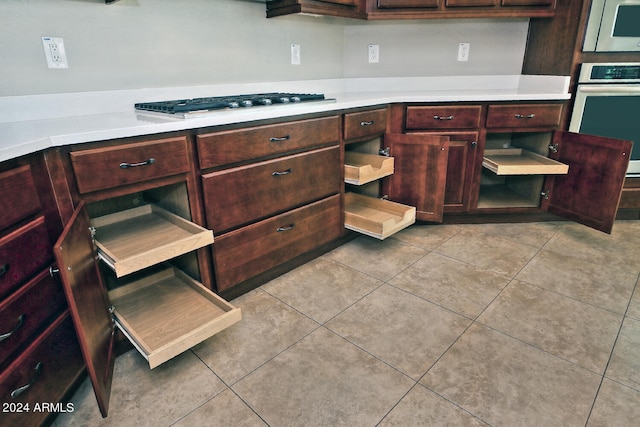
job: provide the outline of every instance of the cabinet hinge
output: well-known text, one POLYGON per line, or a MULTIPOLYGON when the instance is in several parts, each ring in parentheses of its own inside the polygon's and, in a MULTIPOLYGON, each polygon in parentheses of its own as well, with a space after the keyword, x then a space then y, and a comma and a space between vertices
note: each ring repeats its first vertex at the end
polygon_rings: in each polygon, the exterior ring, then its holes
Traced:
POLYGON ((557 143, 553 144, 550 144, 548 147, 549 151, 551 151, 553 153, 557 153, 558 151, 558 147, 559 147, 557 143))
POLYGON ((112 304, 108 309, 109 314, 112 325, 115 327, 115 318, 114 311, 115 313, 115 308, 112 304))
POLYGON ((383 156, 390 157, 390 147, 387 147, 379 150, 379 155, 383 156))
POLYGON ((545 191, 547 190, 541 192, 541 197, 542 195, 543 199, 548 200, 550 196, 550 195, 549 191, 545 191))

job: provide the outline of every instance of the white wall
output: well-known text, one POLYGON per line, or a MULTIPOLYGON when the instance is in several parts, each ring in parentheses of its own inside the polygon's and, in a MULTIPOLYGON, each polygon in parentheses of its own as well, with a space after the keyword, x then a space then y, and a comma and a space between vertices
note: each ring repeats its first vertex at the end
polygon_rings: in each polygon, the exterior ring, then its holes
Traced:
POLYGON ((471 74, 520 74, 528 20, 413 21, 374 23, 327 17, 291 16, 266 19, 264 0, 123 0, 107 6, 102 0, 0 0, 0 96, 234 83, 370 76, 460 75, 471 74), (70 67, 65 70, 47 69, 41 40, 42 36, 63 37, 70 67), (459 41, 472 41, 470 62, 460 64, 455 61, 455 47, 459 41), (381 44, 381 63, 373 66, 367 63, 366 45, 370 43, 381 44), (290 43, 299 43, 302 48, 302 65, 290 65, 290 43))

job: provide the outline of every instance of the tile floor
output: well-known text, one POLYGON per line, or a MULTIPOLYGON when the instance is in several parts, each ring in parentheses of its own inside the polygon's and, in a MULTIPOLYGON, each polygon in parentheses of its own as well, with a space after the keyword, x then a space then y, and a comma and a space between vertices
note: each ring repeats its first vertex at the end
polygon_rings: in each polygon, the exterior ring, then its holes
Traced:
POLYGON ((640 417, 640 221, 619 221, 610 236, 570 222, 482 225, 416 225, 382 242, 363 236, 233 301, 243 310, 243 321, 152 371, 134 350, 117 359, 109 418, 101 419, 89 381, 85 381, 73 398, 76 412, 58 416, 55 426, 347 426, 632 426, 640 417))

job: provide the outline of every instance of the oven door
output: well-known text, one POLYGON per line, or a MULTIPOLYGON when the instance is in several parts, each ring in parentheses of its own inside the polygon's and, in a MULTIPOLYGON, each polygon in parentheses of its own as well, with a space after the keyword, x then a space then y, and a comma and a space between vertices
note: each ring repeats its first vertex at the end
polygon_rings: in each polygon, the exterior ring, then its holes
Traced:
POLYGON ((593 0, 586 31, 583 51, 610 52, 626 51, 635 52, 640 51, 640 0, 593 0))
POLYGON ((618 139, 631 140, 634 144, 630 159, 627 176, 640 176, 640 122, 638 114, 640 110, 640 84, 580 84, 577 89, 574 106, 569 128, 570 132, 592 135, 596 135, 618 139))

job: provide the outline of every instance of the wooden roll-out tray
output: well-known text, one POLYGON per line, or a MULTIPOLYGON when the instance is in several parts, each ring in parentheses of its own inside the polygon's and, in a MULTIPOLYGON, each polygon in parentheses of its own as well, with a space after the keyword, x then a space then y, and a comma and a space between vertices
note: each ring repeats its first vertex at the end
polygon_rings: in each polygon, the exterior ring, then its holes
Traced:
POLYGON ((485 150, 482 165, 493 172, 498 175, 535 175, 558 174, 567 174, 569 166, 546 157, 537 154, 530 151, 517 148, 509 149, 497 149, 485 150))
POLYGON ((394 158, 378 155, 347 151, 345 154, 345 182, 349 184, 362 185, 376 180, 394 173, 394 158))
POLYGON ((391 235, 407 227, 415 222, 416 214, 416 208, 394 202, 361 195, 355 193, 349 192, 345 194, 345 228, 362 233, 382 240, 391 235))

